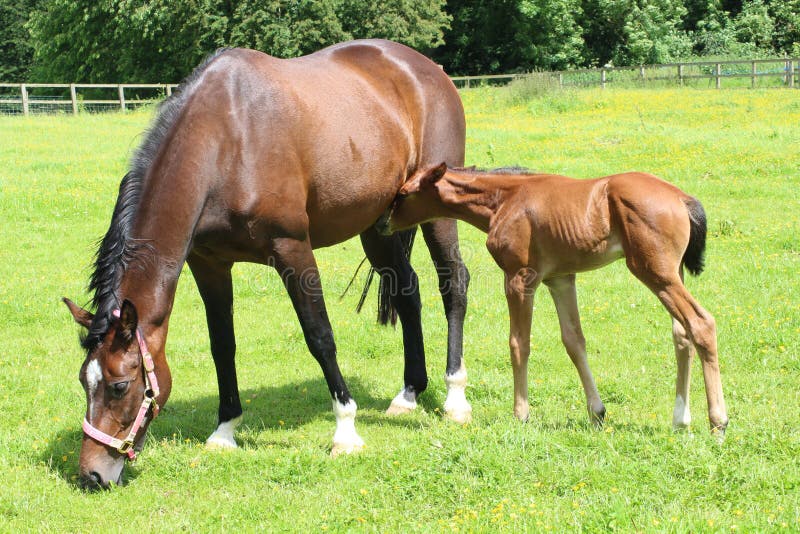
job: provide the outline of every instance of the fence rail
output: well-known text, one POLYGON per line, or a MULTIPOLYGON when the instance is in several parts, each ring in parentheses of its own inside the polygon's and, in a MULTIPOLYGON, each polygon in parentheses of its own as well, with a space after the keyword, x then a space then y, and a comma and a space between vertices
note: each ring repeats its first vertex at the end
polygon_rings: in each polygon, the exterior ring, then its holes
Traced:
MULTIPOLYGON (((661 84, 682 86, 705 79, 717 89, 722 88, 724 79, 726 87, 738 80, 736 86, 756 88, 765 80, 775 86, 794 88, 800 86, 800 58, 781 58, 776 59, 708 61, 625 67, 608 67, 562 71, 474 76, 455 76, 450 78, 459 87, 468 89, 475 86, 507 84, 515 80, 531 77, 541 78, 559 87, 582 86, 597 86, 604 88, 610 85, 638 85, 661 84), (748 77, 751 82, 742 84, 748 77)), ((18 84, 0 83, 0 114, 20 114, 62 112, 77 114, 82 111, 126 110, 159 101, 170 94, 177 84, 18 84)))

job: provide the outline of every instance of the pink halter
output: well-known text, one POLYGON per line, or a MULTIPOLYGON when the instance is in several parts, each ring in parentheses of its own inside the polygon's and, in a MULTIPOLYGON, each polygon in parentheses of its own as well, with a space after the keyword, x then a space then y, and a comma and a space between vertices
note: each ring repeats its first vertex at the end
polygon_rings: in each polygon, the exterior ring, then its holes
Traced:
MULTIPOLYGON (((148 412, 152 406, 153 418, 158 415, 160 409, 155 399, 159 393, 158 382, 154 370, 154 363, 141 330, 137 328, 136 335, 145 372, 145 391, 143 400, 136 418, 127 437, 123 440, 109 435, 96 428, 85 418, 82 426, 85 434, 98 442, 114 448, 119 452, 126 455, 131 460, 135 460, 136 454, 134 447, 136 436, 144 421, 148 412)), ((120 310, 115 310, 111 313, 116 317, 120 316, 120 310)))

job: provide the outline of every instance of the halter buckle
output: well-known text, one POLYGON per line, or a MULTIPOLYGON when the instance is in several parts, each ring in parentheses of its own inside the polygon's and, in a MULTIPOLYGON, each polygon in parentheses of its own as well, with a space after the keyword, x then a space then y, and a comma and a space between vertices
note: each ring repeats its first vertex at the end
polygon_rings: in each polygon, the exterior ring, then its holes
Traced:
POLYGON ((131 460, 135 459, 134 443, 133 439, 125 439, 117 449, 120 453, 128 456, 131 460))

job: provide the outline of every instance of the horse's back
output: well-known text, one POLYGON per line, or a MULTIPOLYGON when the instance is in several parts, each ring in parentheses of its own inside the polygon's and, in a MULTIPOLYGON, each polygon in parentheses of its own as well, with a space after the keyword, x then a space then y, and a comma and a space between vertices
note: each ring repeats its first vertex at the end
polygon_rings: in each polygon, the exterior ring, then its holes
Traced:
POLYGON ((465 130, 462 104, 453 85, 441 68, 420 54, 400 44, 378 40, 365 40, 339 44, 301 58, 279 59, 253 50, 233 49, 223 52, 209 65, 192 98, 193 124, 211 131, 202 142, 219 144, 227 170, 224 177, 225 203, 244 215, 267 220, 266 225, 304 213, 314 246, 334 244, 366 230, 388 206, 407 175, 419 166, 444 161, 457 166, 463 163, 465 130))

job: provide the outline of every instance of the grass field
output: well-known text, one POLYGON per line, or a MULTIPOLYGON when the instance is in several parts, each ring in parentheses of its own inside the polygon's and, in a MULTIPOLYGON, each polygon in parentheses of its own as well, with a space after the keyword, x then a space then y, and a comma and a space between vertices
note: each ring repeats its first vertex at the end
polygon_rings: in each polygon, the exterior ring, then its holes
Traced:
POLYGON ((78 330, 59 298, 64 294, 83 303, 94 241, 106 231, 120 177, 150 118, 149 112, 71 117, 0 117, 0 531, 211 531, 625 531, 800 531, 800 107, 798 91, 596 90, 544 94, 528 100, 519 89, 483 89, 462 92, 468 119, 467 163, 490 167, 516 164, 584 178, 632 169, 656 173, 703 200, 710 222, 706 272, 687 286, 717 318, 723 382, 731 421, 726 441, 719 446, 708 432, 700 365, 695 362, 692 389, 693 433, 676 435, 671 429, 675 373, 669 316, 620 263, 579 277, 579 296, 592 367, 608 410, 607 426, 600 433, 589 426, 578 376, 560 344, 556 316, 545 290, 539 294, 532 333, 531 422, 522 425, 511 416, 512 386, 507 350, 507 314, 501 276, 487 254, 480 232, 462 225, 462 249, 473 276, 465 337, 474 423, 459 427, 441 418, 446 327, 431 265, 421 239, 412 259, 420 275, 430 385, 416 414, 394 419, 382 414, 402 382, 401 332, 375 326, 373 313, 353 314, 358 292, 337 300, 362 256, 357 240, 319 251, 318 258, 343 372, 360 407, 356 425, 368 445, 362 455, 328 458, 334 423, 327 391, 275 272, 250 264, 235 267, 238 367, 245 413, 236 452, 210 452, 202 444, 216 424, 216 386, 200 298, 187 272, 179 284, 167 348, 175 384, 170 402, 153 426, 142 458, 128 471, 127 486, 98 494, 84 494, 74 485, 85 400, 76 376, 83 356, 77 342, 78 330))

